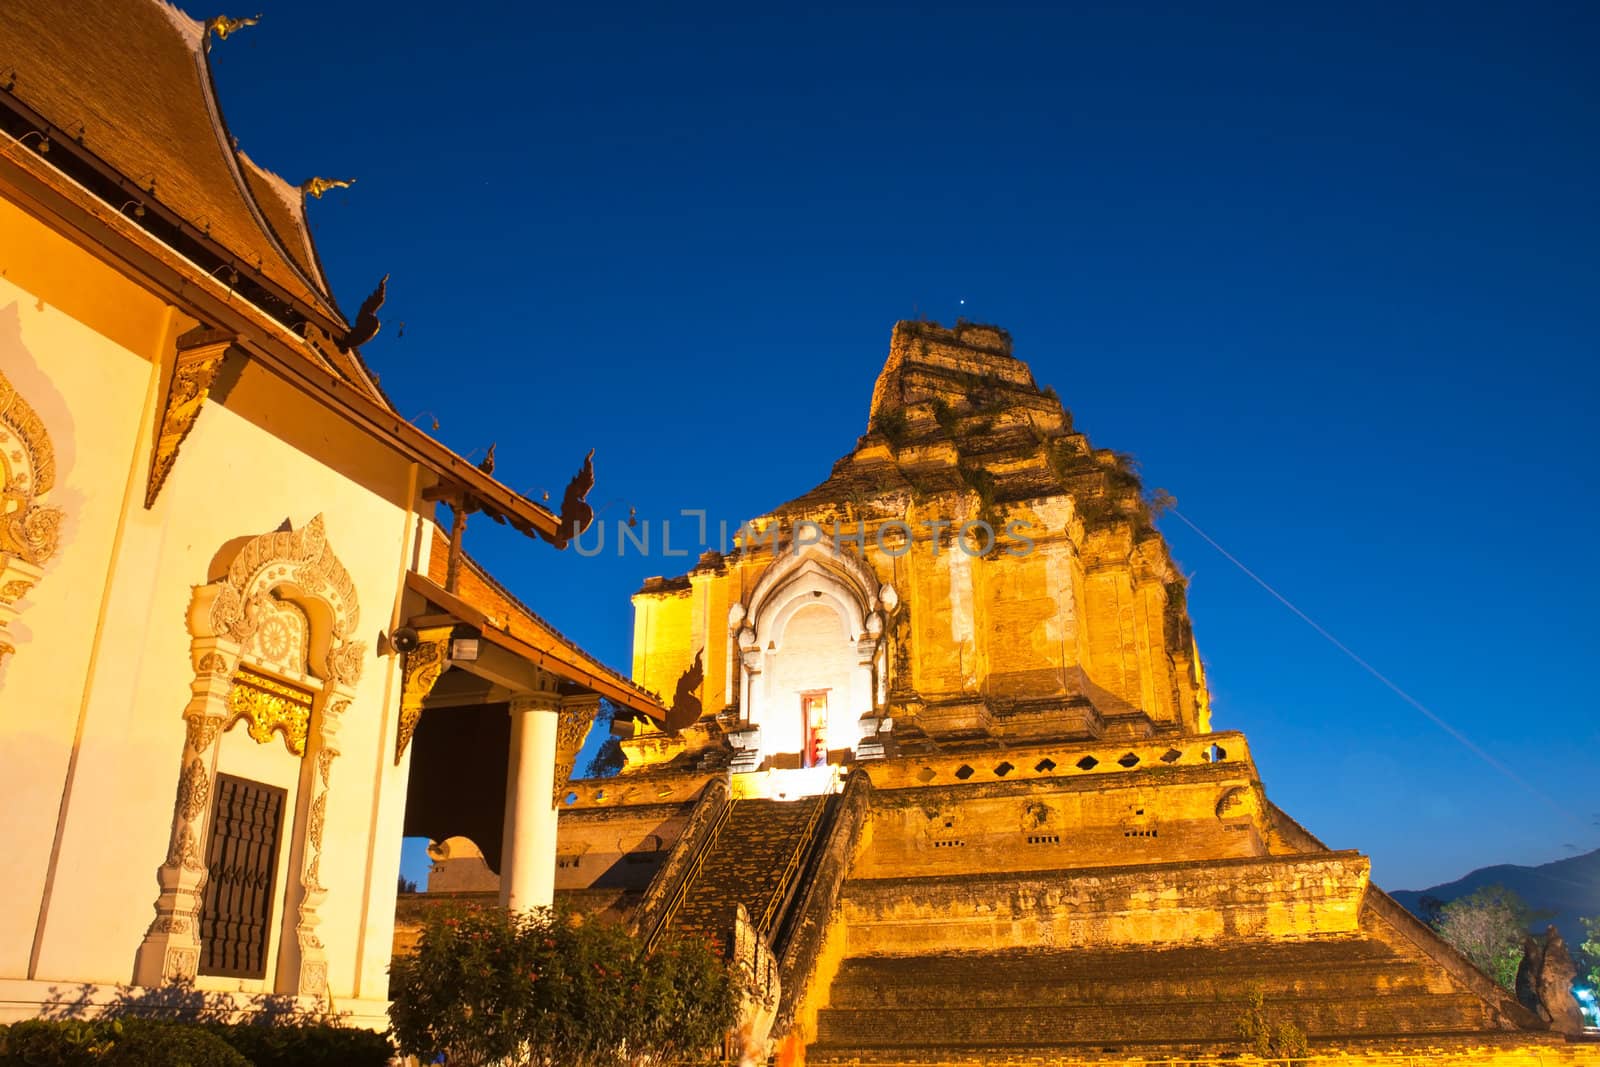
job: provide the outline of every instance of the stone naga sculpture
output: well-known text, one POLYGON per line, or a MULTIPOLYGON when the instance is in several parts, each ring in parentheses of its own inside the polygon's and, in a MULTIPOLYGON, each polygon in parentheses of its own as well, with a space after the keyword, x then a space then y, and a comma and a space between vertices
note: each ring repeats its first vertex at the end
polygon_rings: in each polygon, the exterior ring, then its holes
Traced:
POLYGON ((1559 931, 1551 924, 1542 939, 1529 935, 1524 942, 1524 957, 1519 967, 1516 979, 1516 993, 1520 1002, 1557 1032, 1580 1035, 1584 1027, 1581 1011, 1572 991, 1577 969, 1559 931))

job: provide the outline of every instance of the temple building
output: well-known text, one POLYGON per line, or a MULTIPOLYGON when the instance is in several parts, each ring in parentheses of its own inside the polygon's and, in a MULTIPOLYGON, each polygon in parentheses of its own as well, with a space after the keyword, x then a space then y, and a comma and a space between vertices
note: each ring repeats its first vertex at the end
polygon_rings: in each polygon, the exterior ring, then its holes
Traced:
MULTIPOLYGON (((561 803, 557 892, 582 908, 626 916, 651 941, 685 931, 729 946, 769 998, 753 1045, 787 1063, 1153 1060, 1239 1053, 1257 1032, 1274 1052, 1308 1051, 1425 1057, 1429 1062, 1579 1063, 1594 1057, 1553 1031, 1371 882, 1365 855, 1329 848, 1269 800, 1243 735, 1213 729, 1207 686, 1185 603, 1185 589, 1128 458, 1090 445, 1051 390, 1039 388, 1002 329, 900 322, 873 392, 866 432, 819 487, 747 524, 731 553, 707 552, 687 575, 650 579, 635 596, 634 679, 670 705, 665 715, 619 709, 613 721, 624 763, 615 777, 574 782, 561 803)), ((435 888, 492 889, 495 867, 459 838, 440 848, 435 888)))
POLYGON ((6 887, 0 918, 0 1020, 205 1002, 208 1009, 325 1012, 383 1029, 403 826, 434 817, 426 800, 407 805, 414 759, 428 760, 436 737, 492 724, 503 738, 494 770, 506 839, 495 843, 502 899, 515 907, 550 903, 555 875, 555 801, 602 696, 643 716, 666 714, 663 705, 503 595, 461 549, 467 518, 500 522, 559 549, 591 519, 583 497, 596 475, 576 442, 559 456, 501 457, 503 465, 550 476, 578 470, 558 515, 413 426, 391 403, 359 349, 379 331, 383 283, 348 317, 331 294, 307 225, 308 201, 334 183, 314 177, 292 185, 236 149, 212 86, 210 51, 255 20, 195 21, 162 0, 9 0, 0 6, 0 771, 6 887))

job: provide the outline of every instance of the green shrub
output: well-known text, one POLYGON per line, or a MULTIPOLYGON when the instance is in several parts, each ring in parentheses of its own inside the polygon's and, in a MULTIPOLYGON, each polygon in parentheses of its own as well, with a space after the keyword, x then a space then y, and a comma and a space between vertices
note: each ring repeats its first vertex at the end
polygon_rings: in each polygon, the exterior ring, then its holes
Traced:
POLYGON ((108 1023, 72 1020, 64 1021, 28 1020, 9 1025, 0 1031, 0 1066, 40 1065, 44 1067, 76 1067, 96 1064, 112 1046, 119 1030, 108 1023))
POLYGON ((384 1067, 391 1059, 394 1049, 387 1036, 369 1030, 328 1025, 241 1025, 215 1027, 218 1035, 257 1067, 384 1067))
POLYGON ((394 1048, 383 1034, 325 1024, 261 1026, 206 1023, 129 1017, 91 1020, 31 1020, 0 1028, 0 1067, 218 1067, 362 1067, 382 1067, 389 1062, 394 1048))
POLYGON ((117 1021, 122 1030, 108 1053, 97 1062, 108 1067, 250 1067, 250 1061, 232 1047, 209 1027, 165 1021, 130 1019, 117 1021))
POLYGON ((882 435, 895 450, 901 448, 909 438, 909 421, 907 415, 902 410, 890 410, 879 413, 872 421, 871 429, 882 435))
POLYGON ((700 942, 673 943, 646 955, 639 941, 614 922, 549 911, 511 912, 496 908, 453 908, 430 912, 414 954, 394 960, 391 979, 393 1033, 401 1050, 426 1062, 444 1051, 452 1067, 533 1061, 584 1067, 627 1064, 641 1057, 679 1061, 708 1058, 737 1020, 741 990, 732 970, 700 942))

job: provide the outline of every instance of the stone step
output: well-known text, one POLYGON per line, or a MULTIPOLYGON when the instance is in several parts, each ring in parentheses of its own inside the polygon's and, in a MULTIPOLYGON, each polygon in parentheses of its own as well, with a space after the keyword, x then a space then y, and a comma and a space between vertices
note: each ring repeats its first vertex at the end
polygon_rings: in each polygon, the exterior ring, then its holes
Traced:
MULTIPOLYGON (((1168 1043, 1236 1041, 1243 1003, 1197 998, 1118 1004, 1086 1004, 1065 1008, 1047 1003, 966 1008, 877 1009, 830 1006, 819 1015, 818 1040, 819 1046, 898 1050, 1018 1045, 1047 1046, 1076 1043, 1168 1043)), ((1266 1006, 1269 1018, 1289 1018, 1313 1038, 1321 1034, 1359 1036, 1364 1032, 1410 1034, 1477 1029, 1487 1024, 1481 1002, 1470 994, 1368 996, 1341 998, 1291 997, 1278 1003, 1269 998, 1266 1006)))
POLYGON ((1383 942, 1367 939, 1331 939, 1316 941, 1151 950, 1019 950, 977 954, 868 957, 855 957, 844 962, 832 985, 833 1002, 883 1007, 953 1004, 1057 1003, 1152 1000, 1186 996, 1242 998, 1255 984, 1282 995, 1327 996, 1344 994, 1423 993, 1442 987, 1442 979, 1419 961, 1398 959, 1383 942))
POLYGON ((782 887, 782 876, 792 857, 807 844, 804 832, 817 808, 828 801, 825 795, 793 801, 745 800, 736 802, 674 920, 673 929, 680 933, 694 933, 720 941, 731 928, 737 905, 743 904, 753 919, 757 921, 782 887))
MULTIPOLYGON (((1120 1065, 1142 1061, 1153 1067, 1238 1057, 1244 1049, 1237 1039, 1222 1041, 1160 1042, 1075 1042, 888 1049, 876 1047, 818 1044, 807 1047, 806 1062, 814 1067, 826 1065, 882 1065, 886 1067, 946 1067, 973 1064, 997 1064, 1036 1067, 1078 1067, 1104 1060, 1120 1065)), ((1405 1057, 1394 1062, 1419 1065, 1430 1062, 1430 1054, 1454 1052, 1483 1053, 1486 1041, 1482 1030, 1438 1031, 1420 1037, 1406 1034, 1365 1033, 1356 1043, 1341 1041, 1326 1050, 1334 1058, 1367 1048, 1386 1057, 1405 1057)), ((1324 1051, 1314 1039, 1309 1050, 1314 1057, 1324 1051)))
POLYGON ((983 1006, 1029 1003, 1063 1006, 1097 1003, 1133 1003, 1179 997, 1242 1000, 1257 984, 1271 989, 1277 997, 1321 997, 1344 995, 1428 994, 1432 988, 1425 970, 1413 964, 1334 964, 1311 971, 1295 969, 1264 969, 1251 973, 1186 975, 1174 974, 1145 978, 1052 975, 1028 980, 991 978, 971 973, 930 971, 920 983, 910 976, 884 981, 852 971, 848 963, 832 986, 831 996, 840 1002, 862 1007, 983 1006))
POLYGON ((849 959, 845 967, 879 981, 893 981, 900 976, 916 982, 933 973, 968 975, 977 966, 985 977, 1036 980, 1042 974, 1100 976, 1108 973, 1148 976, 1191 973, 1198 968, 1210 972, 1253 972, 1265 967, 1318 967, 1330 965, 1389 964, 1403 961, 1388 944, 1371 936, 1319 938, 1155 947, 1103 948, 1036 948, 954 953, 860 956, 849 959))

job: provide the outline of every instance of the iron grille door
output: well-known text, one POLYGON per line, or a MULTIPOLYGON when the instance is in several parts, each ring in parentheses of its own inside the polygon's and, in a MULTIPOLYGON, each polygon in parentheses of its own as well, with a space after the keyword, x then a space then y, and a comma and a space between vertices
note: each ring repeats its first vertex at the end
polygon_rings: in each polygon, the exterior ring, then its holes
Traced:
POLYGON ((275 880, 275 870, 286 800, 286 790, 219 773, 216 779, 215 805, 207 853, 208 876, 200 925, 201 973, 224 977, 265 978, 275 880))

